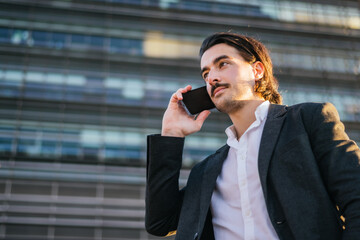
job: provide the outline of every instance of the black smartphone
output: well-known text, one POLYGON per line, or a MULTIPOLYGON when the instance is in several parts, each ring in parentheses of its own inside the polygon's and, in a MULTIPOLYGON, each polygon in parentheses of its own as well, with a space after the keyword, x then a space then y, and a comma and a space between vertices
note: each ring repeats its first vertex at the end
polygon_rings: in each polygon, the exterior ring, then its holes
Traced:
POLYGON ((192 115, 196 115, 204 110, 208 110, 214 108, 215 108, 215 106, 207 92, 206 87, 207 86, 205 86, 190 91, 182 94, 183 98, 182 103, 188 113, 192 115))

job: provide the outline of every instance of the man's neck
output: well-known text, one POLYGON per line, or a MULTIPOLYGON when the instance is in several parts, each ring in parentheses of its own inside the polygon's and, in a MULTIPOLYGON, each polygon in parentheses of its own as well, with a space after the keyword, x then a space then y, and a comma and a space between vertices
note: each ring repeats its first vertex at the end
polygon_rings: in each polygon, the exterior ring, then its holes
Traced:
POLYGON ((239 109, 234 112, 230 113, 229 116, 235 128, 236 133, 237 135, 237 139, 239 139, 256 119, 255 112, 258 106, 262 104, 265 101, 262 99, 260 100, 249 100, 239 109))

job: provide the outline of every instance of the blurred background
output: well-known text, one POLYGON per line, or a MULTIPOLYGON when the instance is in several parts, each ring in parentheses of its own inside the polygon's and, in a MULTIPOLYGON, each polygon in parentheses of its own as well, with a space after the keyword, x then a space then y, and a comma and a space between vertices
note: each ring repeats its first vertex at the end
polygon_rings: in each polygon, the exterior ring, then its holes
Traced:
MULTIPOLYGON (((239 32, 259 39, 269 48, 285 104, 289 105, 306 101, 331 102, 335 105, 350 137, 360 144, 360 2, 355 0, 329 1, 313 0, 294 1, 286 0, 215 0, 211 1, 189 0, 48 0, 41 1, 0 0, 0 234, 0 239, 82 239, 111 240, 159 239, 147 234, 144 228, 144 196, 146 156, 146 135, 160 132, 161 118, 172 92, 188 84, 198 87, 203 85, 199 72, 198 50, 203 39, 210 34, 219 31, 239 32)), ((225 128, 231 123, 225 115, 214 112, 206 122, 201 132, 187 138, 180 184, 184 186, 190 168, 226 142, 225 128)))

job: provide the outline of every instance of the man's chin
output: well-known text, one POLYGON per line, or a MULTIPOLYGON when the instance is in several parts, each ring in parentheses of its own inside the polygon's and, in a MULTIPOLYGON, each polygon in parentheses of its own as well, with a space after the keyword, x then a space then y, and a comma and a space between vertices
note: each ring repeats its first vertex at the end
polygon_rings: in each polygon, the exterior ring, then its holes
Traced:
POLYGON ((223 101, 219 103, 214 103, 215 106, 217 110, 223 113, 229 114, 238 110, 242 108, 245 104, 243 101, 223 101))

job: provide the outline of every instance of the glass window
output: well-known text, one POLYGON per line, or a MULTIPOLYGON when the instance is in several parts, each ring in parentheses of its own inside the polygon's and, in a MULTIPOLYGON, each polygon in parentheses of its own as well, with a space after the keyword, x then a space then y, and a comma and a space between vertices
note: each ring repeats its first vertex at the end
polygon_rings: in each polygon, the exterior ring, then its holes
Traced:
POLYGON ((126 53, 134 55, 137 55, 142 54, 142 41, 140 40, 131 39, 111 38, 110 41, 110 50, 111 52, 120 53, 126 53))
MULTIPOLYGON (((142 4, 143 1, 141 0, 104 0, 107 1, 118 2, 120 3, 133 4, 139 5, 142 4)), ((165 0, 168 1, 175 1, 173 0, 165 0)), ((175 0, 177 1, 179 0, 175 0)))
POLYGON ((162 90, 162 86, 160 81, 154 80, 147 80, 145 83, 145 89, 147 90, 151 90, 158 91, 162 90))
MULTIPOLYGON (((359 75, 360 73, 360 56, 358 59, 354 59, 354 65, 353 72, 355 75, 359 75)), ((344 63, 345 65, 345 62, 344 63)))
POLYGON ((15 125, 13 125, 15 124, 7 121, 0 121, 0 133, 13 133, 16 129, 15 125))
POLYGON ((119 95, 119 93, 115 92, 117 93, 112 92, 111 93, 107 93, 105 101, 110 104, 127 104, 125 100, 119 95))
POLYGON ((71 47, 76 48, 76 50, 83 49, 88 47, 90 37, 85 35, 73 34, 71 36, 71 47))
POLYGON ((57 145, 55 141, 43 140, 41 146, 41 155, 48 156, 58 155, 57 154, 57 145))
POLYGON ((94 36, 90 36, 90 44, 93 49, 103 49, 104 47, 104 42, 105 38, 104 37, 94 36))
POLYGON ((202 150, 205 149, 216 149, 222 146, 224 141, 223 140, 222 138, 214 137, 203 137, 191 136, 187 138, 186 145, 187 148, 197 148, 202 150))
POLYGON ((63 74, 55 73, 48 73, 46 76, 45 82, 53 84, 63 84, 64 82, 64 76, 63 74))
POLYGON ((180 83, 174 81, 172 82, 164 82, 162 85, 162 87, 163 91, 174 92, 179 88, 180 88, 180 83))
POLYGON ((311 20, 311 16, 310 18, 311 13, 307 11, 309 10, 312 11, 309 8, 309 4, 305 3, 295 2, 294 5, 294 16, 296 21, 299 22, 310 22, 311 20))
POLYGON ((144 136, 141 134, 137 132, 126 132, 122 135, 124 136, 123 141, 124 144, 129 145, 133 145, 137 146, 142 144, 143 142, 144 136))
POLYGON ((26 83, 25 86, 24 96, 26 97, 35 98, 41 98, 45 97, 45 94, 43 94, 47 91, 46 86, 45 88, 43 84, 35 83, 33 83, 29 82, 31 83, 26 83))
POLYGON ((260 6, 261 10, 265 15, 269 16, 274 19, 277 19, 279 14, 279 9, 276 3, 277 2, 272 2, 264 1, 260 6))
POLYGON ((334 6, 327 5, 324 6, 325 16, 326 22, 332 25, 339 26, 343 25, 342 24, 341 17, 339 13, 340 13, 338 8, 334 6))
POLYGON ((281 1, 278 2, 280 7, 279 18, 280 20, 291 21, 291 22, 294 21, 294 10, 292 6, 289 2, 281 1))
POLYGON ((125 147, 111 146, 107 146, 105 149, 105 158, 110 160, 111 159, 130 159, 139 160, 141 157, 141 150, 137 147, 125 147))
POLYGON ((51 46, 57 49, 61 49, 66 46, 66 39, 68 35, 69 34, 59 33, 51 33, 51 46))
POLYGON ((11 30, 12 29, 6 28, 0 28, 0 42, 10 43, 8 42, 10 42, 11 30))
POLYGON ((124 136, 123 135, 121 132, 115 130, 113 131, 105 131, 104 136, 104 142, 107 144, 119 144, 121 143, 124 136))
POLYGON ((84 90, 83 87, 77 86, 66 86, 64 89, 65 98, 70 101, 82 101, 83 99, 83 94, 84 90))
POLYGON ((211 4, 206 2, 187 1, 185 1, 187 0, 183 1, 185 0, 181 1, 181 6, 186 9, 192 10, 205 11, 211 11, 211 4))
POLYGON ((83 154, 85 160, 91 160, 93 161, 98 159, 99 151, 99 147, 94 145, 95 146, 86 145, 88 146, 83 146, 82 150, 82 154, 83 154))
POLYGON ((26 81, 33 82, 39 82, 39 83, 44 81, 44 74, 41 72, 30 71, 28 72, 27 72, 25 76, 26 80, 26 81))
POLYGON ((9 70, 5 71, 5 80, 17 82, 21 82, 23 78, 23 72, 18 70, 9 70))
POLYGON ((124 87, 123 93, 124 97, 131 99, 139 99, 143 98, 144 94, 143 83, 141 80, 133 79, 128 79, 124 87))
POLYGON ((115 38, 111 38, 110 41, 110 51, 112 52, 123 53, 127 52, 128 48, 127 50, 125 44, 124 39, 115 38))
POLYGON ((105 158, 110 159, 117 159, 121 157, 121 151, 119 147, 117 146, 106 146, 105 151, 105 158))
POLYGON ((132 55, 142 55, 143 53, 143 46, 142 48, 143 43, 142 40, 138 40, 132 39, 127 41, 129 41, 129 49, 128 53, 132 55))
POLYGON ((0 83, 0 95, 8 97, 17 97, 21 95, 21 93, 20 86, 13 86, 16 84, 0 83))
POLYGON ((140 159, 141 155, 141 153, 139 149, 125 149, 123 150, 122 151, 123 155, 127 158, 132 159, 140 159))
POLYGON ((76 34, 72 34, 71 37, 71 43, 74 44, 86 44, 87 42, 87 38, 89 38, 85 35, 76 34))
POLYGON ((120 78, 108 77, 109 78, 105 78, 104 83, 105 87, 110 88, 115 88, 119 89, 123 88, 125 84, 125 80, 120 78))
POLYGON ((312 65, 313 59, 312 61, 312 56, 308 55, 299 55, 299 57, 300 63, 299 61, 298 65, 300 68, 309 69, 309 70, 313 69, 313 63, 312 65))
POLYGON ((81 75, 67 75, 66 80, 65 78, 65 82, 67 85, 80 86, 84 86, 86 84, 86 80, 85 76, 81 75))
POLYGON ((18 152, 20 153, 32 155, 36 155, 40 154, 40 146, 41 146, 39 141, 27 139, 20 139, 18 142, 18 152))
POLYGON ((312 8, 313 14, 312 16, 314 20, 314 22, 322 24, 326 23, 325 20, 324 16, 323 7, 321 4, 312 4, 312 8))
POLYGON ((346 26, 347 26, 354 29, 360 29, 360 10, 355 8, 347 8, 346 11, 346 16, 347 14, 346 21, 347 19, 346 24, 347 22, 346 26))
POLYGON ((97 77, 95 77, 90 75, 86 77, 87 81, 86 87, 92 89, 92 91, 101 92, 102 92, 103 86, 104 88, 104 83, 103 78, 97 77))
POLYGON ((334 68, 333 67, 332 71, 342 72, 346 72, 346 68, 344 59, 343 58, 333 57, 332 60, 333 60, 334 68))
POLYGON ((19 30, 16 30, 12 31, 11 42, 11 43, 16 45, 23 44, 25 43, 27 38, 28 38, 29 34, 29 32, 28 31, 17 29, 19 30))
POLYGON ((101 144, 102 140, 101 132, 97 130, 89 129, 83 129, 81 133, 81 142, 83 146, 98 146, 101 144))
POLYGON ((43 46, 43 47, 47 46, 51 46, 50 42, 49 41, 50 34, 49 32, 37 31, 33 31, 32 34, 32 36, 34 43, 35 46, 43 46))
POLYGON ((0 137, 0 152, 4 153, 8 153, 12 152, 12 138, 0 137))
POLYGON ((78 143, 74 142, 63 142, 62 145, 61 150, 61 154, 64 156, 77 156, 79 153, 80 147, 78 143))

